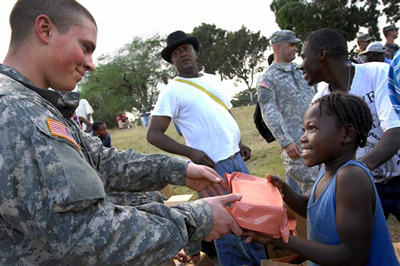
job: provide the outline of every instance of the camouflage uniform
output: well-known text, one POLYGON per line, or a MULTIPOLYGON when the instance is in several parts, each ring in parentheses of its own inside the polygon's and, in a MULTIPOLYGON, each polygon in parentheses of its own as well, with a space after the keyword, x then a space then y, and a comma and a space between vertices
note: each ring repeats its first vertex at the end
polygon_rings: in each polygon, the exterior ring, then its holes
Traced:
POLYGON ((398 45, 394 43, 386 43, 384 47, 385 47, 385 57, 392 60, 397 50, 399 50, 399 45, 398 45))
POLYGON ((258 99, 264 121, 282 148, 282 157, 285 167, 286 175, 287 175, 297 180, 303 192, 308 191, 313 185, 316 179, 318 172, 318 167, 309 168, 305 166, 302 158, 292 160, 283 148, 293 142, 300 146, 300 139, 302 133, 304 114, 308 107, 315 92, 315 88, 309 86, 304 79, 302 74, 295 63, 284 64, 280 63, 273 63, 260 78, 257 85, 258 99))
MULTIPOLYGON (((146 199, 136 206, 114 205, 105 192, 138 191, 151 191, 160 189, 167 184, 185 185, 186 160, 161 154, 145 155, 128 150, 119 153, 116 149, 103 147, 100 140, 80 131, 74 123, 69 119, 78 104, 79 94, 71 92, 62 92, 40 89, 33 86, 31 82, 13 69, 0 65, 0 110, 1 117, 0 168, 1 175, 0 196, 0 265, 121 265, 153 265, 169 259, 185 246, 189 255, 199 250, 201 241, 209 232, 212 224, 212 215, 210 206, 203 200, 183 204, 172 208, 146 199)), ((124 197, 118 196, 113 200, 124 202, 124 197)))

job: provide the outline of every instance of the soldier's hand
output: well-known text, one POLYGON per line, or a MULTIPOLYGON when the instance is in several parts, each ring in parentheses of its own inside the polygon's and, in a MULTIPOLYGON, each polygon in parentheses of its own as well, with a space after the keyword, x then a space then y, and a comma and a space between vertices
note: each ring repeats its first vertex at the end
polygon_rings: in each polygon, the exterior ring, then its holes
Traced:
POLYGON ((209 167, 203 165, 199 165, 194 163, 189 163, 186 172, 186 185, 190 188, 194 190, 199 192, 204 197, 211 195, 212 196, 225 194, 224 191, 229 191, 225 181, 221 178, 215 170, 209 167))
POLYGON ((299 146, 294 142, 291 143, 285 147, 284 148, 287 153, 291 159, 296 159, 300 158, 301 155, 299 146))
POLYGON ((234 219, 225 207, 228 204, 240 200, 242 196, 239 194, 230 194, 222 196, 205 198, 211 207, 212 211, 213 219, 211 230, 204 240, 207 241, 211 241, 217 239, 226 234, 234 234, 238 236, 242 235, 243 231, 238 225, 234 219))
POLYGON ((191 160, 193 162, 197 164, 205 165, 209 167, 214 168, 215 166, 215 162, 204 152, 200 150, 193 149, 188 156, 191 160))

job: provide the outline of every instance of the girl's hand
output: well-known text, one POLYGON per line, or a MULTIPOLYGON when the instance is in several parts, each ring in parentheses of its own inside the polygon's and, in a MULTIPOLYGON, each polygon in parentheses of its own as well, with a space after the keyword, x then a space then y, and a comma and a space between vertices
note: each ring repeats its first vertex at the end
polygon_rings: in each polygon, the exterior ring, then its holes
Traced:
POLYGON ((280 178, 276 176, 267 174, 266 177, 267 180, 269 181, 278 188, 282 195, 283 194, 285 189, 287 184, 280 178))
POLYGON ((256 242, 260 243, 264 245, 271 244, 275 243, 277 239, 275 239, 269 236, 258 232, 252 231, 246 231, 241 235, 244 237, 246 237, 246 242, 247 244, 251 242, 256 242))

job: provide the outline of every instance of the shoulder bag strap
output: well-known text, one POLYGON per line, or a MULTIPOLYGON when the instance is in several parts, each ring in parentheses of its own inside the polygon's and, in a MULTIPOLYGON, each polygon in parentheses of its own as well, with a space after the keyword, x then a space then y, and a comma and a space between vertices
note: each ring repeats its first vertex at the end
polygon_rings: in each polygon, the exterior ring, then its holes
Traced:
POLYGON ((180 82, 185 83, 194 87, 204 92, 205 93, 215 101, 223 107, 228 111, 230 111, 229 110, 225 104, 219 99, 211 93, 199 85, 195 83, 188 80, 180 79, 181 78, 176 78, 173 80, 180 82))

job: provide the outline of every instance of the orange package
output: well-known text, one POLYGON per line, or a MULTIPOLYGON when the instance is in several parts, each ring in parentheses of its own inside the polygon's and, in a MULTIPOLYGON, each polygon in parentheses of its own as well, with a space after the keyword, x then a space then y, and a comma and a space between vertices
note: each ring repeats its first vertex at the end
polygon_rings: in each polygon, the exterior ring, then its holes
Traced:
POLYGON ((225 174, 226 181, 230 189, 230 193, 238 193, 242 195, 242 199, 236 202, 229 207, 228 208, 238 224, 243 228, 263 233, 277 239, 282 238, 284 242, 288 243, 289 234, 289 230, 294 230, 296 225, 295 220, 288 221, 288 219, 281 194, 277 188, 270 182, 266 179, 261 178, 239 172, 235 172, 231 174, 225 174))

